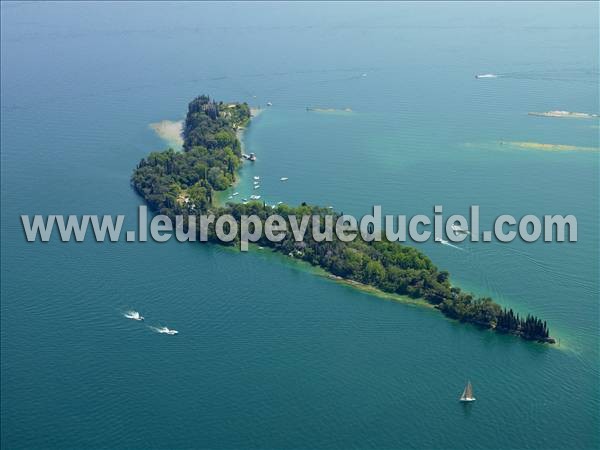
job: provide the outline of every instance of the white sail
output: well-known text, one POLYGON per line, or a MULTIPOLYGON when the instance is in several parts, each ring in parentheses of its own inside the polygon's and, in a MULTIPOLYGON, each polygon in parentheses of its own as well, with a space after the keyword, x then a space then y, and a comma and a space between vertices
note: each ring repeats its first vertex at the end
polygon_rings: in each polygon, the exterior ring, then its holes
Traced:
POLYGON ((460 401, 464 402, 468 402, 475 401, 475 397, 473 395, 473 390, 470 382, 469 380, 461 396, 460 401))

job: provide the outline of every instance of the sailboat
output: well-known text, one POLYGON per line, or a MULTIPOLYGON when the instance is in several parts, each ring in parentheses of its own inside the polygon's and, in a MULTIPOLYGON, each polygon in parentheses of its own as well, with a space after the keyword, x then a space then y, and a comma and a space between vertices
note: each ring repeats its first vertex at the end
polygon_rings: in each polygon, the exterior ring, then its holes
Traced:
POLYGON ((476 399, 473 395, 473 389, 470 381, 469 380, 460 398, 461 403, 462 402, 472 402, 476 400, 476 399))

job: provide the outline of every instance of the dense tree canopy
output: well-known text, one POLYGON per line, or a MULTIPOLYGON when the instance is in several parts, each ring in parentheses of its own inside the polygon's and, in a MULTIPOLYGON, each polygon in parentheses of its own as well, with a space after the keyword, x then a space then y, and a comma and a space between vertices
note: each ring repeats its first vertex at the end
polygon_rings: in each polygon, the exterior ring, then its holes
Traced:
POLYGON ((184 149, 181 153, 170 149, 163 152, 154 152, 140 162, 132 177, 132 183, 137 192, 144 197, 152 209, 170 216, 189 212, 204 211, 212 204, 213 192, 223 190, 230 186, 235 180, 235 174, 241 163, 241 149, 235 130, 247 124, 250 118, 250 111, 247 104, 226 104, 213 102, 206 96, 199 96, 189 104, 184 129, 184 149))

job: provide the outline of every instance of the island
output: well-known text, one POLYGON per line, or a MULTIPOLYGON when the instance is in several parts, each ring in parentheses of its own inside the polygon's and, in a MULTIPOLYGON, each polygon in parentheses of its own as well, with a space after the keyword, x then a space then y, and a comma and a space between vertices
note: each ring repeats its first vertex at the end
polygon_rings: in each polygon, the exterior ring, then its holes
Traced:
MULTIPOLYGON (((296 207, 285 205, 269 206, 261 202, 217 204, 214 193, 232 187, 242 162, 241 144, 236 133, 240 128, 248 126, 252 113, 247 103, 226 103, 214 101, 204 94, 190 102, 183 129, 183 147, 181 151, 169 150, 151 153, 138 164, 132 176, 132 185, 153 211, 172 217, 182 215, 185 221, 190 215, 212 214, 216 216, 230 214, 239 221, 242 215, 257 215, 263 222, 274 212, 283 217, 290 229, 289 216, 318 215, 333 215, 335 221, 340 215, 327 208, 303 203, 296 207)), ((428 257, 415 248, 386 240, 366 242, 359 239, 344 243, 335 236, 331 242, 316 242, 308 233, 303 241, 297 243, 290 232, 281 242, 272 242, 263 236, 257 244, 324 269, 333 277, 383 292, 422 300, 450 318, 498 332, 516 335, 524 339, 552 344, 556 341, 550 336, 546 322, 532 315, 523 316, 510 309, 503 308, 489 297, 477 297, 451 284, 449 273, 436 267, 428 257)), ((224 243, 216 238, 213 224, 208 231, 209 241, 225 245, 235 245, 236 242, 224 243)))

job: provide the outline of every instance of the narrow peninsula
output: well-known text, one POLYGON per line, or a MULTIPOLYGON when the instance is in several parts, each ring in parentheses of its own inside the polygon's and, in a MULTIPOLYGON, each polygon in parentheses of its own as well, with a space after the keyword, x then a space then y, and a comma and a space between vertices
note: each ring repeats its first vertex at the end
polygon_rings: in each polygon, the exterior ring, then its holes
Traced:
MULTIPOLYGON (((273 207, 260 202, 217 204, 214 193, 232 186, 242 162, 241 144, 235 132, 249 123, 251 116, 250 107, 245 103, 230 103, 216 102, 203 95, 190 102, 183 130, 183 151, 169 150, 151 153, 139 163, 132 176, 133 187, 144 199, 152 210, 170 217, 209 214, 219 215, 230 214, 239 221, 242 215, 257 215, 263 221, 275 211, 289 223, 289 216, 314 215, 334 215, 334 221, 340 216, 327 208, 303 204, 294 208, 283 204, 273 207)), ((351 242, 342 242, 334 235, 332 242, 317 242, 309 235, 301 242, 297 242, 289 232, 281 242, 272 242, 264 237, 257 244, 320 267, 334 276, 372 287, 384 292, 425 300, 450 318, 500 332, 513 334, 528 340, 549 343, 556 343, 550 336, 546 322, 532 315, 522 316, 510 309, 505 309, 488 297, 477 297, 450 284, 449 272, 438 269, 426 255, 414 248, 385 240, 368 242, 357 239, 351 242)), ((214 226, 208 229, 209 240, 224 244, 216 238, 214 226)))

